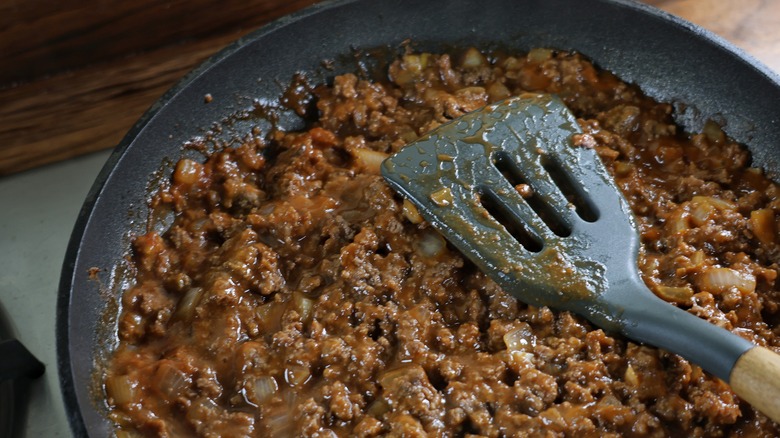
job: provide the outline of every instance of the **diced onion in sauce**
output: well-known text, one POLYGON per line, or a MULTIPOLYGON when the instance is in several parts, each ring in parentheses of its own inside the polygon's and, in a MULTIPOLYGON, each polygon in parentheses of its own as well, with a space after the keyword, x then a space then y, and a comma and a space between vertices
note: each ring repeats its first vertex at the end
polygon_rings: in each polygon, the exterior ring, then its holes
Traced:
POLYGON ((670 232, 674 234, 682 232, 686 230, 690 229, 690 215, 685 211, 681 209, 678 209, 667 222, 667 227, 670 232))
POLYGON ((297 291, 293 293, 293 302, 296 310, 300 316, 302 321, 306 321, 310 319, 312 313, 314 302, 311 298, 306 297, 303 293, 297 291))
POLYGON ((251 381, 251 384, 246 387, 246 396, 250 402, 258 406, 268 401, 278 390, 278 385, 275 378, 268 376, 260 376, 251 381))
POLYGON ((688 303, 695 292, 693 290, 690 286, 668 286, 660 285, 656 287, 657 295, 666 301, 678 303, 688 303))
POLYGON ((709 268, 700 274, 697 279, 697 284, 701 289, 714 294, 720 294, 728 291, 733 287, 744 293, 749 293, 755 291, 756 285, 756 281, 754 276, 750 274, 745 274, 730 268, 709 268))
POLYGON ((291 438, 295 436, 295 423, 289 410, 282 408, 277 408, 270 412, 265 416, 266 424, 270 432, 268 436, 275 438, 291 438))
POLYGON ((776 240, 776 231, 777 233, 775 214, 773 210, 769 209, 759 209, 751 212, 750 217, 750 223, 753 233, 760 242, 765 244, 774 243, 776 240))
POLYGON ((451 205, 454 199, 451 191, 449 187, 445 187, 431 193, 430 198, 435 204, 441 207, 445 207, 451 205))
POLYGON ((391 410, 391 407, 388 403, 384 398, 378 398, 367 407, 366 412, 367 415, 379 418, 383 415, 391 410))
POLYGON ((403 65, 407 71, 411 72, 416 74, 421 72, 427 65, 430 54, 426 53, 420 54, 408 54, 403 56, 402 59, 403 65))
POLYGON ((703 128, 703 133, 710 142, 717 143, 721 143, 725 141, 725 134, 722 129, 720 125, 713 121, 709 119, 705 124, 703 128))
POLYGON ((308 367, 300 365, 289 365, 285 370, 284 374, 285 380, 289 385, 294 386, 299 386, 305 384, 311 377, 311 373, 308 367))
POLYGON ((620 161, 614 163, 615 174, 620 177, 625 177, 629 175, 634 171, 635 167, 632 163, 628 163, 620 161))
POLYGON ((527 59, 533 62, 542 62, 552 58, 553 53, 552 50, 544 48, 534 48, 528 52, 527 59))
POLYGON ((281 320, 285 310, 285 303, 268 302, 257 307, 255 311, 258 318, 259 318, 264 330, 268 332, 273 332, 278 331, 281 326, 281 320))
POLYGON ((624 381, 629 385, 633 387, 639 387, 639 382, 638 377, 632 366, 629 364, 626 369, 624 376, 624 381))
POLYGON ((416 381, 427 380, 427 376, 424 370, 420 365, 414 364, 405 364, 403 366, 387 371, 380 375, 378 380, 381 386, 386 390, 394 387, 398 382, 407 381, 416 381))
POLYGON ((506 333, 503 337, 504 342, 508 350, 513 351, 529 351, 536 343, 535 335, 531 332, 530 328, 526 323, 517 328, 506 333))
POLYGON ((419 137, 415 131, 413 130, 408 130, 403 132, 399 135, 399 136, 401 140, 408 144, 418 139, 419 137))
POLYGON ((426 258, 434 258, 442 254, 446 247, 446 241, 438 232, 432 229, 428 229, 421 233, 420 238, 414 242, 414 248, 420 255, 426 258))
POLYGON ((428 65, 428 61, 431 55, 427 53, 422 53, 418 55, 413 53, 405 55, 401 58, 401 68, 394 72, 392 79, 395 83, 402 86, 410 84, 418 78, 422 72, 428 65))
POLYGON ((382 163, 389 155, 385 153, 376 151, 369 149, 355 149, 353 152, 359 166, 368 172, 375 174, 380 174, 380 167, 382 163))
POLYGON ((528 366, 532 366, 534 357, 534 353, 527 351, 511 350, 507 350, 512 361, 513 361, 517 364, 522 364, 523 367, 528 366))
POLYGON ((522 183, 521 184, 517 184, 515 187, 516 192, 525 199, 527 199, 534 195, 533 189, 530 185, 522 183))
POLYGON ((523 62, 521 60, 514 56, 508 56, 504 61, 502 66, 503 66, 505 70, 518 70, 523 66, 523 62))
POLYGON ((709 196, 695 196, 691 199, 691 203, 696 204, 709 204, 719 210, 724 211, 731 210, 735 210, 736 206, 730 201, 722 199, 709 196))
POLYGON ((195 314, 195 309, 200 302, 204 292, 203 288, 199 287, 195 287, 189 289, 181 299, 175 312, 175 318, 187 321, 191 320, 195 314))
POLYGON ((134 401, 135 395, 135 384, 128 375, 114 375, 107 378, 105 387, 108 397, 113 400, 113 404, 116 406, 125 405, 134 401))
POLYGON ((706 258, 705 253, 701 250, 696 250, 690 258, 691 265, 694 266, 699 266, 703 264, 706 258))
POLYGON ((423 218, 416 207, 412 202, 407 199, 404 199, 403 204, 403 213, 406 218, 413 224, 418 224, 422 222, 423 218))
POLYGON ((485 57, 478 49, 472 47, 467 49, 463 56, 461 64, 462 68, 474 68, 482 66, 487 64, 487 61, 485 57))
POLYGON ((715 211, 715 207, 714 207, 709 203, 699 203, 695 204, 691 210, 690 218, 693 225, 699 227, 705 224, 712 216, 715 211))
POLYGON ((694 196, 690 202, 690 220, 694 226, 698 227, 703 225, 712 218, 715 211, 732 211, 736 209, 736 206, 730 201, 708 196, 694 196))
POLYGON ((182 159, 177 164, 173 176, 174 183, 180 185, 191 185, 196 183, 201 177, 203 173, 203 165, 190 159, 182 159))
POLYGON ((487 92, 489 97, 492 102, 496 102, 507 98, 511 95, 511 91, 504 84, 500 82, 492 82, 487 88, 487 92))
POLYGON ((163 361, 159 367, 155 375, 155 383, 160 393, 170 400, 174 400, 180 396, 190 385, 189 377, 173 365, 168 361, 163 361))

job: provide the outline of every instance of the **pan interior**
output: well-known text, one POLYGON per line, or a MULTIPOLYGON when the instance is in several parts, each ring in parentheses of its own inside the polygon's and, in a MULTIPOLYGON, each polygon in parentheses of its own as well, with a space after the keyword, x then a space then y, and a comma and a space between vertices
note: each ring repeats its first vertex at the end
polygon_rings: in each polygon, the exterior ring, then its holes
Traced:
MULTIPOLYGON (((394 52, 409 39, 417 50, 442 51, 456 47, 505 48, 522 52, 540 46, 577 51, 629 82, 637 83, 652 98, 675 103, 678 121, 688 130, 698 130, 707 119, 719 120, 731 137, 749 146, 755 160, 772 174, 780 170, 780 153, 773 140, 780 137, 780 122, 776 117, 780 103, 780 85, 773 74, 713 35, 658 11, 626 1, 528 0, 495 0, 488 3, 463 0, 451 0, 375 2, 362 0, 327 2, 267 26, 218 54, 184 79, 151 108, 119 145, 91 190, 75 228, 63 267, 58 307, 58 359, 63 395, 75 435, 107 436, 111 428, 92 393, 96 348, 113 328, 104 320, 107 306, 116 305, 112 289, 103 286, 116 284, 118 269, 129 247, 129 238, 147 227, 149 187, 171 174, 169 165, 189 153, 182 145, 221 126, 224 138, 247 133, 257 118, 229 118, 238 114, 250 114, 256 103, 274 106, 292 77, 303 70, 315 84, 365 65, 370 49, 379 48, 394 52), (212 94, 214 101, 205 105, 204 94, 212 94)), ((303 123, 291 112, 281 112, 279 122, 283 129, 294 129, 303 123)))

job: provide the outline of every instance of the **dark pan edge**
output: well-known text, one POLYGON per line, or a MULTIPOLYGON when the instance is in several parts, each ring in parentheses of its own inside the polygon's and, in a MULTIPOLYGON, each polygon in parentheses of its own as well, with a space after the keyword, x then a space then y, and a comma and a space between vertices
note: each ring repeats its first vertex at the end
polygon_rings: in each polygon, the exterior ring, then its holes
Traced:
MULTIPOLYGON (((90 191, 78 217, 67 249, 60 280, 57 307, 57 341, 58 369, 67 413, 73 432, 79 436, 87 436, 86 430, 75 392, 73 376, 70 360, 69 342, 70 292, 74 282, 75 274, 74 269, 79 258, 79 253, 84 233, 89 224, 95 204, 103 192, 104 186, 130 145, 171 99, 217 63, 256 39, 307 16, 328 8, 355 2, 353 0, 341 0, 319 4, 278 20, 263 27, 222 50, 195 69, 161 97, 133 127, 120 143, 103 168, 90 191)), ((749 66, 776 85, 780 83, 776 74, 736 47, 710 32, 695 26, 686 21, 648 6, 626 0, 602 0, 601 3, 609 3, 640 11, 661 21, 679 26, 687 32, 698 35, 734 58, 749 66)))
POLYGON ((88 226, 95 204, 100 197, 107 181, 131 144, 171 99, 221 61, 256 39, 273 32, 296 21, 329 8, 351 3, 357 0, 327 0, 271 22, 232 43, 214 54, 193 70, 188 73, 154 103, 131 128, 115 148, 102 168, 89 191, 79 212, 67 246, 61 272, 57 295, 55 328, 57 367, 61 391, 67 417, 74 435, 80 437, 88 435, 75 389, 73 371, 71 364, 70 339, 69 333, 70 321, 71 290, 74 283, 75 267, 79 258, 82 240, 85 231, 88 226))
POLYGON ((633 0, 610 0, 614 3, 622 5, 648 14, 667 22, 672 23, 689 32, 705 39, 728 52, 730 52, 736 58, 743 61, 756 71, 774 83, 780 85, 780 74, 769 68, 765 64, 743 49, 737 46, 714 32, 693 23, 680 17, 653 6, 633 0))
MULTIPOLYGON (((724 124, 724 121, 735 115, 726 111, 714 113, 700 111, 700 108, 685 99, 669 98, 669 88, 661 87, 650 89, 641 84, 642 91, 654 99, 674 104, 673 116, 676 123, 689 132, 700 131, 705 121, 711 118, 722 125, 726 134, 749 149, 752 163, 759 163, 771 179, 780 182, 780 151, 771 152, 772 146, 776 144, 776 140, 762 136, 752 137, 753 128, 746 127, 746 120, 741 120, 737 117, 730 121, 735 125, 724 124)), ((601 3, 608 3, 638 12, 660 23, 673 26, 690 35, 700 43, 704 43, 730 60, 759 75, 766 83, 751 84, 755 86, 771 85, 775 94, 780 89, 780 72, 775 72, 746 51, 717 34, 680 17, 653 6, 633 0, 597 0, 601 3)), ((777 116, 769 122, 780 135, 780 99, 774 108, 777 116)), ((636 83, 633 77, 628 77, 618 74, 624 81, 636 83)), ((611 71, 619 70, 613 66, 608 65, 603 67, 611 71)), ((695 54, 692 54, 691 62, 696 63, 695 54)))

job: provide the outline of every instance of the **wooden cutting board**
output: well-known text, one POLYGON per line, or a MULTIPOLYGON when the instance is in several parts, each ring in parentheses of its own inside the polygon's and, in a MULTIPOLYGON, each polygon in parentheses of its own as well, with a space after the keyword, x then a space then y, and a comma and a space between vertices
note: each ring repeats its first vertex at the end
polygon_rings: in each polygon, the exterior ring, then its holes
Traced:
MULTIPOLYGON (((8 0, 0 4, 0 164, 0 176, 115 146, 143 112, 183 75, 222 47, 271 20, 317 2, 313 0, 246 0, 242 2, 226 2, 215 0, 62 0, 55 2, 8 0)), ((714 31, 748 52, 776 71, 780 71, 780 2, 766 0, 643 0, 648 3, 714 31)))

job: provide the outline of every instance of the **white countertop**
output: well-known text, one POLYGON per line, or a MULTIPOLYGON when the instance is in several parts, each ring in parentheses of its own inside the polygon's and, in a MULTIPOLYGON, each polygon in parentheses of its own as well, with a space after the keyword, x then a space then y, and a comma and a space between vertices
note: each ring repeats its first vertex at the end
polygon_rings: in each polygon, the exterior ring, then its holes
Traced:
POLYGON ((0 178, 0 291, 0 305, 5 308, 16 336, 46 367, 45 375, 30 384, 30 400, 25 418, 21 433, 20 437, 66 437, 71 435, 60 393, 56 362, 55 320, 58 286, 63 259, 76 217, 91 186, 110 153, 104 151, 18 174, 0 178))

